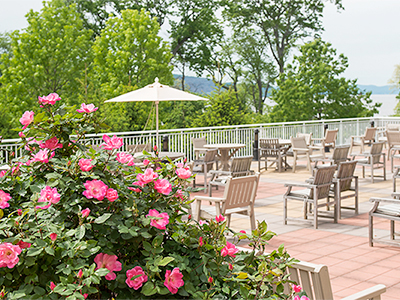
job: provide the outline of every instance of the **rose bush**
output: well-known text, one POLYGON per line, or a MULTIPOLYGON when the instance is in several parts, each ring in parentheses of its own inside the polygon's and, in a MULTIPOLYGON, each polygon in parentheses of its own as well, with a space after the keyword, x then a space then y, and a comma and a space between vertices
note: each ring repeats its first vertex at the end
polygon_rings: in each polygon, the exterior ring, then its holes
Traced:
POLYGON ((188 214, 191 175, 188 167, 183 163, 166 162, 145 153, 146 165, 145 170, 135 166, 133 156, 122 151, 122 138, 103 136, 102 150, 96 152, 85 140, 85 133, 96 131, 104 124, 95 117, 96 106, 83 104, 80 109, 63 106, 58 94, 39 97, 39 103, 42 110, 38 113, 28 112, 21 118, 22 130, 20 134, 24 144, 20 150, 24 155, 11 162, 9 171, 0 175, 0 273, 1 297, 24 299, 177 299, 292 299, 295 291, 284 293, 283 284, 288 281, 284 271, 293 261, 282 246, 270 254, 256 255, 274 235, 262 221, 252 233, 234 233, 227 227, 224 216, 218 216, 215 220, 194 222, 188 214), (234 243, 225 240, 228 232, 238 241, 248 239, 253 250, 249 252, 239 251, 234 243))

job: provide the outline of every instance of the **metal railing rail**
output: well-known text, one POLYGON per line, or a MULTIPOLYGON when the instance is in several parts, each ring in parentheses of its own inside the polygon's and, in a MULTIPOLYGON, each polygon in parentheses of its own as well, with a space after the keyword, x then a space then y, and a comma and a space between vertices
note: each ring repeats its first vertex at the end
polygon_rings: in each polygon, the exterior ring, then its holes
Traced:
MULTIPOLYGON (((337 140, 338 145, 350 143, 351 136, 358 136, 364 134, 365 128, 372 125, 379 128, 379 131, 383 131, 387 124, 400 124, 400 117, 379 117, 374 118, 355 118, 324 120, 289 122, 254 124, 230 126, 208 127, 159 130, 159 140, 156 144, 156 130, 110 133, 92 134, 87 134, 84 141, 88 144, 93 145, 100 145, 103 141, 102 136, 105 134, 112 136, 116 135, 124 140, 124 145, 123 152, 125 149, 125 145, 140 144, 163 145, 164 150, 179 152, 185 153, 189 161, 194 158, 192 139, 205 136, 208 143, 241 143, 246 144, 246 147, 239 150, 234 156, 253 155, 254 149, 256 133, 258 129, 258 138, 264 138, 266 137, 288 139, 299 132, 304 133, 313 133, 313 138, 323 138, 325 128, 332 129, 339 129, 337 140)), ((7 163, 10 159, 10 154, 14 152, 16 157, 22 156, 21 139, 9 139, 3 140, 0 144, 2 163, 7 163)))

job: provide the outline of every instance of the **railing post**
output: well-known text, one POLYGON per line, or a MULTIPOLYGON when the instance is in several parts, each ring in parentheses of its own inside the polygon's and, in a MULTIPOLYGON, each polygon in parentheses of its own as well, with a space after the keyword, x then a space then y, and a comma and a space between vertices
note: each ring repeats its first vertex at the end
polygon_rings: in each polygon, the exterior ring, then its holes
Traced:
POLYGON ((259 130, 257 129, 255 129, 254 132, 253 155, 253 159, 254 161, 258 161, 258 154, 259 138, 259 130))
POLYGON ((162 151, 166 151, 165 152, 169 151, 168 142, 169 140, 168 135, 164 135, 163 138, 162 147, 162 151))

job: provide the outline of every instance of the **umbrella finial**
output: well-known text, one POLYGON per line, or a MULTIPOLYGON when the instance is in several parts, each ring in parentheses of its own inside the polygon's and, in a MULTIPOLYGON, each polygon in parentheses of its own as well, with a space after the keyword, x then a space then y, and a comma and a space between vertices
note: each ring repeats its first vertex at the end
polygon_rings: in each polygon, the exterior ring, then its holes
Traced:
POLYGON ((158 83, 159 81, 158 77, 155 78, 155 83, 158 83))

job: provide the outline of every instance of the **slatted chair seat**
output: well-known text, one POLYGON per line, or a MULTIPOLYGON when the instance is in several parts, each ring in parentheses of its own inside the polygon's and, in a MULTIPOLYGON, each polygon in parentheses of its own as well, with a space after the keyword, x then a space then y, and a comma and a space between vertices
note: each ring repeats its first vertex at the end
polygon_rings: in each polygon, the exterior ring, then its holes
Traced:
POLYGON ((251 169, 251 163, 254 156, 244 156, 242 157, 233 157, 230 166, 229 171, 213 170, 210 171, 211 179, 209 183, 209 196, 212 197, 212 186, 216 186, 218 190, 218 186, 225 186, 227 181, 228 177, 233 177, 233 178, 242 176, 246 176, 255 173, 251 169))
POLYGON ((258 173, 263 169, 267 170, 267 168, 275 164, 277 170, 281 173, 283 161, 286 163, 286 148, 282 148, 279 142, 279 138, 260 138, 259 141, 258 165, 258 173), (264 167, 261 167, 261 162, 264 161, 264 167), (268 162, 270 164, 268 167, 268 162))
MULTIPOLYGON (((356 159, 355 158, 356 154, 353 154, 353 156, 352 160, 356 160, 358 165, 363 167, 362 168, 362 175, 364 179, 365 177, 365 167, 370 167, 371 171, 371 182, 374 183, 374 170, 377 169, 383 169, 383 174, 382 176, 385 181, 386 179, 386 168, 385 153, 382 152, 383 148, 383 142, 378 142, 376 143, 372 143, 369 153, 358 154, 359 156, 363 156, 366 158, 356 159)), ((375 177, 377 177, 376 174, 375 177)))
POLYGON ((196 176, 199 175, 203 175, 204 179, 204 190, 205 194, 207 191, 208 183, 208 177, 212 176, 208 173, 214 168, 214 164, 215 164, 217 169, 218 167, 218 161, 217 157, 218 153, 218 149, 207 149, 203 158, 204 159, 198 159, 193 161, 193 174, 196 174, 193 181, 193 187, 196 187, 196 176))
POLYGON ((209 219, 217 215, 224 215, 227 219, 227 226, 230 227, 231 215, 234 213, 248 215, 250 219, 251 229, 255 231, 256 224, 254 210, 254 204, 257 193, 257 191, 260 174, 256 173, 255 175, 245 176, 235 178, 229 177, 227 181, 223 197, 217 197, 195 196, 196 206, 196 212, 194 218, 198 221, 205 218, 209 219), (209 201, 215 203, 215 215, 201 208, 201 201, 209 201))
MULTIPOLYGON (((400 242, 395 240, 395 236, 400 234, 395 232, 395 221, 400 222, 400 199, 390 198, 370 198, 370 202, 375 203, 369 212, 369 245, 372 247, 375 242, 397 246, 400 246, 400 242), (373 228, 373 221, 375 217, 380 218, 386 219, 390 220, 390 229, 389 233, 390 240, 383 238, 378 238, 374 237, 373 228)), ((395 193, 391 196, 398 197, 399 195, 395 193)))

